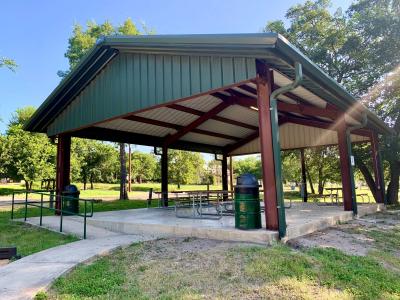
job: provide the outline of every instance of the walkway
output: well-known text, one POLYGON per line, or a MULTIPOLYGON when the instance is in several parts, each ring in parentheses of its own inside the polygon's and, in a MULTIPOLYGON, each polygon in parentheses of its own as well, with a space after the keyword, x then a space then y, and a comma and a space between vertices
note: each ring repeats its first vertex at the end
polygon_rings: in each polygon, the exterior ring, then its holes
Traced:
MULTIPOLYGON (((98 228, 94 233, 94 228, 88 228, 89 235, 90 239, 82 240, 45 250, 23 258, 0 268, 0 299, 5 300, 19 300, 32 299, 39 291, 44 290, 57 278, 78 264, 106 254, 115 249, 128 246, 133 243, 155 239, 155 237, 150 235, 126 235, 110 232, 104 229, 98 228), (99 238, 102 234, 104 237, 99 238)), ((65 227, 66 231, 70 231, 74 229, 76 224, 72 224, 71 221, 65 221, 65 227)), ((79 223, 79 229, 82 229, 82 223, 79 223)))

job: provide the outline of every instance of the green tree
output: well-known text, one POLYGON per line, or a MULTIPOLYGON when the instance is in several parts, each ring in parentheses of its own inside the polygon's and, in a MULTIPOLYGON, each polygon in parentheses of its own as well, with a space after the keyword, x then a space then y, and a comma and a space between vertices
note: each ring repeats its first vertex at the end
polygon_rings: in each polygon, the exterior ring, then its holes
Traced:
MULTIPOLYGON (((400 174, 400 140, 399 136, 400 132, 400 67, 397 67, 394 71, 389 73, 364 96, 363 100, 367 103, 389 124, 391 124, 396 135, 387 137, 381 140, 383 156, 388 163, 388 173, 390 180, 387 190, 387 198, 389 203, 398 203, 398 197, 400 174)), ((373 193, 377 192, 374 185, 371 183, 372 177, 372 171, 370 159, 370 149, 358 145, 356 152, 359 157, 356 162, 361 172, 364 176, 373 193)))
POLYGON ((259 155, 255 156, 252 155, 245 158, 239 160, 235 160, 233 164, 233 169, 235 174, 240 175, 246 173, 250 173, 256 176, 257 179, 261 179, 262 177, 261 160, 259 155))
POLYGON ((69 60, 70 69, 67 71, 59 71, 59 75, 63 77, 71 71, 95 44, 97 40, 103 36, 114 35, 140 35, 141 33, 131 19, 129 17, 124 23, 119 26, 114 26, 110 21, 106 21, 102 24, 98 24, 94 21, 90 21, 86 24, 86 28, 79 24, 74 24, 72 36, 68 39, 68 48, 64 56, 69 60))
POLYGON ((283 151, 281 152, 282 158, 282 177, 284 182, 295 182, 297 183, 301 181, 301 169, 299 156, 299 152, 295 150, 291 151, 283 151))
POLYGON ((203 158, 200 153, 177 150, 172 150, 172 149, 168 151, 169 167, 168 165, 169 173, 169 179, 173 182, 178 185, 179 190, 181 184, 195 183, 199 183, 201 179, 199 176, 200 171, 204 169, 205 162, 203 158))
POLYGON ((2 151, 3 169, 5 169, 7 176, 15 180, 25 180, 26 189, 31 189, 34 181, 48 179, 55 177, 55 161, 56 149, 50 142, 46 135, 37 133, 31 133, 23 130, 23 126, 27 120, 34 111, 31 106, 23 109, 18 109, 13 116, 7 130, 7 134, 3 141, 2 151))
POLYGON ((6 166, 7 160, 6 143, 6 136, 0 134, 0 178, 7 177, 8 177, 6 166))
POLYGON ((0 68, 4 68, 3 67, 7 68, 12 71, 15 71, 18 66, 15 61, 9 58, 4 57, 0 57, 0 68))
POLYGON ((104 143, 102 142, 84 139, 74 138, 71 146, 72 150, 79 158, 77 158, 80 167, 79 174, 80 174, 79 179, 82 180, 85 191, 87 187, 87 183, 90 183, 90 188, 93 189, 94 182, 98 182, 107 181, 115 175, 116 167, 115 165, 110 165, 110 161, 119 162, 116 160, 117 154, 116 149, 110 144, 104 143))
POLYGON ((36 108, 32 106, 27 106, 25 107, 16 109, 16 110, 11 116, 8 126, 11 127, 15 125, 24 125, 29 120, 36 110, 36 108))
MULTIPOLYGON (((345 86, 352 93, 357 96, 365 94, 371 86, 378 83, 385 74, 393 70, 400 62, 400 54, 398 50, 400 45, 400 6, 398 0, 356 0, 344 14, 340 8, 332 14, 329 9, 331 4, 329 0, 318 0, 316 1, 307 1, 303 4, 295 5, 288 10, 286 16, 290 23, 286 28, 283 21, 274 21, 267 24, 265 31, 274 31, 282 34, 317 64, 329 75, 345 86)), ((398 104, 387 98, 379 97, 379 104, 371 100, 367 105, 374 109, 390 126, 396 126, 393 117, 398 111, 398 104), (386 117, 388 110, 392 116, 390 119, 386 117), (379 106, 384 107, 384 110, 380 110, 379 106)), ((396 203, 398 199, 398 177, 390 171, 391 177, 387 193, 389 203, 396 203)), ((385 153, 398 153, 398 141, 385 144, 385 153)), ((371 177, 370 170, 360 158, 355 161, 371 177)), ((386 157, 392 170, 398 169, 397 160, 386 157)))
POLYGON ((131 160, 132 168, 131 177, 133 181, 140 183, 144 181, 148 181, 153 180, 156 170, 157 164, 157 160, 154 154, 149 153, 145 153, 138 151, 134 151, 131 155, 131 160))
POLYGON ((222 182, 222 166, 221 162, 214 159, 208 162, 207 167, 206 177, 204 179, 203 177, 203 182, 207 184, 221 184, 222 182))
POLYGON ((315 193, 313 185, 316 182, 318 186, 318 194, 322 194, 327 182, 334 183, 340 182, 339 154, 337 147, 333 146, 329 146, 327 147, 318 147, 306 150, 305 154, 307 173, 308 178, 312 192, 315 193))

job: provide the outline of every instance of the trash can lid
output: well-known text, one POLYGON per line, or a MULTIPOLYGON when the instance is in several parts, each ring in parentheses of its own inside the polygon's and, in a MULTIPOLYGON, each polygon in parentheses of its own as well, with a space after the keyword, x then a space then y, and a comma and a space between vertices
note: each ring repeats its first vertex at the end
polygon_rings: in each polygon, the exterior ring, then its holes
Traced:
POLYGON ((76 185, 68 185, 64 188, 64 192, 68 192, 72 193, 80 191, 79 190, 76 185))
POLYGON ((259 186, 258 181, 254 175, 250 173, 245 173, 237 177, 237 186, 259 186))

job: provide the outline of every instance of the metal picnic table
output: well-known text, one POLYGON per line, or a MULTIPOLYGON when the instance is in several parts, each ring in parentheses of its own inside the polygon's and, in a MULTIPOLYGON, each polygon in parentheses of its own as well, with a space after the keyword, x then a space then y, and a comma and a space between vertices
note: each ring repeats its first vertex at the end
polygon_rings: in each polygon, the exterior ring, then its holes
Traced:
MULTIPOLYGON (((219 219, 224 215, 233 215, 234 211, 233 198, 232 200, 233 193, 232 191, 222 190, 196 190, 194 191, 177 191, 169 192, 169 200, 175 201, 173 208, 175 211, 176 217, 181 218, 204 219, 219 219), (189 210, 189 214, 184 212, 189 210)), ((158 196, 159 207, 161 208, 162 192, 155 192, 158 196)))

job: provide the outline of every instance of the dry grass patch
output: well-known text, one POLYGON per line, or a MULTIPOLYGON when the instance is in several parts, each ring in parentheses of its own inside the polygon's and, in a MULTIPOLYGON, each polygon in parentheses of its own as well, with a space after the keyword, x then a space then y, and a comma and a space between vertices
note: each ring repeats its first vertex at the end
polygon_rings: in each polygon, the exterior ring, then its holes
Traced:
POLYGON ((208 240, 185 238, 165 239, 137 244, 118 251, 109 256, 103 257, 91 264, 78 266, 73 272, 57 280, 48 295, 50 299, 317 299, 376 299, 382 296, 395 298, 400 296, 400 282, 395 273, 385 269, 369 257, 350 256, 333 249, 315 249, 298 251, 279 244, 268 247, 208 240))

